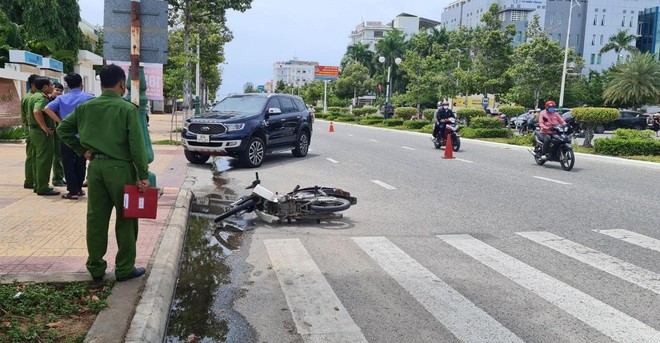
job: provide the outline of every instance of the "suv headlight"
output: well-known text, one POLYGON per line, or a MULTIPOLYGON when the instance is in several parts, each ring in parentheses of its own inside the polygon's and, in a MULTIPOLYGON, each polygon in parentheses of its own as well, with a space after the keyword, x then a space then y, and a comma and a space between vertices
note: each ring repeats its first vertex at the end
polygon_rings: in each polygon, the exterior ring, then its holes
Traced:
POLYGON ((227 127, 227 131, 238 131, 242 130, 245 126, 245 124, 243 123, 234 123, 232 124, 223 124, 227 127))

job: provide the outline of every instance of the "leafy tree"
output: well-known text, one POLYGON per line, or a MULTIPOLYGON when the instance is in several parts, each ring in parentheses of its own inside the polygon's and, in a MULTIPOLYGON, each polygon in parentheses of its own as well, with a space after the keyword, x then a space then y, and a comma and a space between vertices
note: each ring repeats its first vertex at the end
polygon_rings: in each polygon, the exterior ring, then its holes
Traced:
POLYGON ((252 82, 248 82, 244 84, 243 88, 243 92, 246 93, 256 93, 257 91, 257 90, 252 82))
POLYGON ((301 96, 306 103, 315 104, 319 101, 323 99, 324 93, 324 81, 316 80, 311 82, 306 83, 301 92, 301 96))
POLYGON ((374 52, 369 49, 369 46, 361 43, 359 43, 352 45, 348 46, 340 65, 342 70, 352 63, 358 63, 368 68, 370 75, 374 73, 376 69, 374 64, 375 62, 374 52))
POLYGON ((587 107, 579 107, 572 110, 572 114, 578 122, 582 123, 586 128, 585 138, 583 144, 584 147, 592 147, 593 132, 597 125, 604 124, 613 121, 620 116, 617 109, 611 108, 587 107))
POLYGON ((4 67, 4 63, 9 62, 9 50, 21 48, 24 46, 24 35, 22 27, 10 19, 0 7, 0 67, 4 67))
POLYGON ((484 25, 475 29, 471 46, 471 50, 474 54, 474 63, 471 72, 476 84, 480 86, 481 92, 485 94, 490 93, 503 93, 508 89, 509 81, 506 76, 506 71, 511 65, 511 57, 513 52, 512 39, 515 33, 515 27, 511 24, 502 29, 502 21, 499 15, 499 5, 494 2, 482 16, 481 21, 484 25))
POLYGON ((603 54, 613 50, 617 55, 617 61, 619 61, 619 54, 621 51, 634 52, 638 52, 638 49, 633 45, 636 41, 636 36, 632 34, 628 34, 627 30, 621 30, 610 37, 608 43, 601 48, 600 53, 603 54))
POLYGON ((369 74, 369 70, 366 67, 359 63, 353 63, 342 70, 338 80, 334 82, 334 89, 337 96, 341 98, 357 98, 357 96, 362 95, 374 88, 374 83, 369 74))
POLYGON ((605 86, 605 78, 604 74, 591 70, 588 76, 580 76, 578 79, 571 82, 567 82, 565 94, 565 101, 566 107, 573 107, 585 105, 595 107, 603 107, 604 105, 603 94, 605 86))
POLYGON ((286 85, 283 80, 277 80, 275 88, 274 93, 285 93, 286 89, 286 85))
MULTIPOLYGON (((209 32, 209 25, 213 24, 215 29, 220 28, 220 32, 214 32, 224 35, 227 39, 224 41, 230 41, 231 33, 226 27, 226 14, 228 10, 234 10, 243 12, 250 8, 252 0, 206 0, 202 1, 186 0, 168 0, 171 7, 170 16, 170 26, 182 25, 183 29, 183 51, 190 51, 190 46, 191 34, 205 31, 209 32)), ((191 77, 184 80, 184 106, 190 106, 191 92, 191 77)), ((185 60, 185 69, 191 69, 192 60, 185 60)))
POLYGON ((618 65, 614 66, 608 75, 608 83, 603 95, 606 104, 624 104, 639 107, 644 104, 649 103, 655 103, 660 101, 660 62, 657 61, 652 54, 646 53, 642 54, 638 53, 633 53, 626 61, 618 65))
POLYGON ((391 67, 392 81, 391 89, 393 94, 395 89, 402 92, 405 91, 405 80, 402 79, 401 74, 395 62, 395 58, 402 58, 408 46, 405 39, 406 37, 402 31, 394 29, 388 33, 380 40, 375 45, 377 58, 381 56, 385 58, 385 63, 378 63, 381 76, 377 81, 385 85, 387 82, 386 77, 388 67, 391 67))
POLYGON ((192 76, 192 70, 185 67, 187 61, 197 57, 190 51, 186 52, 183 48, 183 31, 181 28, 177 29, 170 29, 168 36, 168 62, 164 66, 163 85, 164 95, 169 98, 173 98, 177 99, 183 95, 183 90, 181 80, 190 79, 192 76))
POLYGON ((435 99, 437 87, 439 82, 435 72, 437 62, 432 56, 422 57, 417 51, 409 50, 405 54, 400 67, 402 71, 406 74, 408 81, 408 92, 406 93, 410 99, 407 103, 412 103, 416 104, 418 117, 421 117, 422 112, 421 105, 424 103, 433 103, 435 99))

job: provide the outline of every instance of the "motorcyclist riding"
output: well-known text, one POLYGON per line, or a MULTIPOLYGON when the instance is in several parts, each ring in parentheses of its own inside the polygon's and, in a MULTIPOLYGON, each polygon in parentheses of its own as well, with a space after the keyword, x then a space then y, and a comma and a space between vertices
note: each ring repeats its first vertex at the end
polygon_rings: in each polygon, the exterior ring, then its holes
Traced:
POLYGON ((445 101, 443 102, 441 101, 437 103, 438 108, 434 115, 436 122, 433 133, 432 140, 436 141, 437 134, 441 131, 443 135, 442 138, 444 140, 446 124, 449 118, 455 117, 454 113, 449 109, 449 103, 445 101))
POLYGON ((543 140, 543 144, 541 152, 541 160, 547 160, 547 152, 551 141, 551 137, 553 133, 553 128, 558 125, 564 125, 566 124, 564 120, 561 116, 556 110, 556 103, 552 100, 548 100, 545 104, 545 109, 541 113, 539 121, 539 125, 541 129, 541 133, 543 140))

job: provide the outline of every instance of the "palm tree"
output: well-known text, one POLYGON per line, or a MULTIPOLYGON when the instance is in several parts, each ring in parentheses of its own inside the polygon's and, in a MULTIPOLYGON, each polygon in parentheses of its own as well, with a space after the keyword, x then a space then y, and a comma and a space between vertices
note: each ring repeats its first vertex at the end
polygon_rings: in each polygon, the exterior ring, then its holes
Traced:
POLYGON ((361 64, 369 69, 371 75, 375 72, 374 63, 375 59, 374 56, 374 52, 369 49, 369 46, 361 43, 357 43, 347 47, 347 50, 342 59, 341 64, 341 70, 345 69, 349 65, 355 62, 361 64))
POLYGON ((637 36, 632 34, 628 34, 628 31, 622 30, 617 33, 609 38, 609 42, 601 48, 600 53, 603 54, 612 50, 617 54, 617 61, 619 61, 619 54, 621 51, 634 52, 638 52, 638 50, 635 46, 630 44, 636 42, 637 36))
POLYGON ((625 62, 614 67, 608 75, 608 83, 603 95, 606 103, 631 105, 637 107, 647 103, 655 103, 660 100, 660 62, 654 59, 653 55, 649 53, 642 54, 635 52, 625 62))

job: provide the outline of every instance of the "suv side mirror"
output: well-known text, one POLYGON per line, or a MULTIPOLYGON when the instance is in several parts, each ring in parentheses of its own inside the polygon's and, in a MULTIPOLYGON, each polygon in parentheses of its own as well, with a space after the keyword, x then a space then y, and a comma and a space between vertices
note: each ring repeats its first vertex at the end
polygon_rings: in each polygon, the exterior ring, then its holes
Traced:
POLYGON ((280 108, 269 108, 267 112, 268 114, 273 115, 281 114, 282 112, 280 108))

